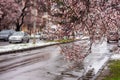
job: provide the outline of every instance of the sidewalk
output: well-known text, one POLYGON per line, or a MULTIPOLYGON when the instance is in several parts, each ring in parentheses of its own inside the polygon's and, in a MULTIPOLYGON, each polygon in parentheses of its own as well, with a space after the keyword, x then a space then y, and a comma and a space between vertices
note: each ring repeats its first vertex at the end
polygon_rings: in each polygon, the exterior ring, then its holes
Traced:
POLYGON ((112 55, 113 54, 109 52, 109 46, 108 46, 106 41, 105 41, 101 44, 93 44, 92 49, 92 53, 87 56, 84 61, 84 67, 86 71, 84 72, 86 72, 91 69, 95 69, 94 70, 95 77, 94 75, 93 78, 89 80, 95 80, 97 76, 99 76, 100 73, 103 68, 105 67, 107 63, 110 59, 112 55))

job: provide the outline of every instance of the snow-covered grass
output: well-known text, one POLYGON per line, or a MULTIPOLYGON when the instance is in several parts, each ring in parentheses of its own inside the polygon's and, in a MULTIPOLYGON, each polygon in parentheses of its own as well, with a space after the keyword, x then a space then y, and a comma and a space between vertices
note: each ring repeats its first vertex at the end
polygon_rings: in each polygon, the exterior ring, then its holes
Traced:
POLYGON ((120 54, 114 54, 111 56, 111 60, 120 60, 120 54))
POLYGON ((117 44, 112 44, 110 45, 109 45, 111 52, 112 50, 112 55, 110 59, 113 60, 120 60, 120 46, 119 48, 117 44))
MULTIPOLYGON (((0 52, 6 52, 15 50, 19 50, 29 48, 35 47, 44 46, 52 44, 55 44, 59 42, 55 42, 51 41, 50 42, 46 41, 41 41, 37 39, 36 43, 34 45, 33 42, 27 43, 23 43, 15 44, 11 44, 4 46, 0 46, 0 52)), ((81 39, 85 39, 89 37, 84 37, 81 39)), ((72 40, 71 39, 71 41, 72 41, 72 40)))
POLYGON ((15 44, 11 44, 4 46, 0 46, 0 52, 7 52, 5 51, 9 52, 7 51, 19 50, 29 48, 35 47, 44 46, 57 43, 58 42, 51 42, 39 41, 41 42, 36 42, 34 45, 31 41, 31 43, 27 43, 15 44))

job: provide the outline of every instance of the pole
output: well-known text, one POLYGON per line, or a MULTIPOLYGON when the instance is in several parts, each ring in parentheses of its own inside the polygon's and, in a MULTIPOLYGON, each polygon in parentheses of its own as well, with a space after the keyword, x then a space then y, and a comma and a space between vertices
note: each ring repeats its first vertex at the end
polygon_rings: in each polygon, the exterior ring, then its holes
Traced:
POLYGON ((33 27, 34 31, 33 44, 36 44, 36 40, 35 36, 36 30, 36 21, 37 11, 35 7, 36 7, 36 3, 35 0, 34 1, 34 20, 33 27))

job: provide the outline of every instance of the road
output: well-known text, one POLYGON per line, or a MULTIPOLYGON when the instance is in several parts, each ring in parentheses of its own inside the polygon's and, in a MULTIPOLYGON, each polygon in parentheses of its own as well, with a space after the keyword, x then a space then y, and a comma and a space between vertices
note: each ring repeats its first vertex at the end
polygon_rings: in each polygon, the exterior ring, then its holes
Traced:
POLYGON ((56 45, 56 46, 49 47, 42 49, 38 50, 34 50, 21 53, 12 54, 0 56, 0 80, 68 80, 66 79, 74 80, 78 78, 80 74, 79 72, 80 72, 79 70, 75 69, 76 71, 74 73, 78 74, 76 75, 71 74, 69 67, 70 67, 70 63, 65 61, 63 57, 60 53, 60 47, 56 45))
POLYGON ((52 46, 40 49, 27 51, 25 52, 18 53, 5 55, 0 56, 0 80, 65 80, 69 79, 74 80, 78 78, 80 74, 81 74, 79 68, 78 70, 76 69, 74 70, 73 68, 74 73, 78 74, 76 75, 71 74, 71 70, 69 69, 71 65, 70 63, 65 60, 64 59, 62 55, 60 53, 60 47, 57 45, 54 46, 52 46), (66 79, 63 79, 64 78, 66 79))
POLYGON ((52 46, 54 47, 49 47, 44 49, 36 50, 29 51, 21 53, 14 54, 4 55, 5 56, 0 56, 0 80, 14 80, 10 77, 15 77, 16 74, 22 74, 26 72, 27 71, 34 71, 34 69, 38 68, 36 67, 41 68, 43 68, 39 66, 43 65, 40 63, 48 61, 51 57, 52 53, 56 54, 57 52, 54 53, 55 49, 58 51, 59 51, 57 46, 52 46), (26 67, 30 68, 29 70, 27 69, 26 68, 26 67), (34 64, 38 64, 37 66, 34 64))
MULTIPOLYGON (((79 76, 83 74, 83 70, 79 68, 77 69, 72 69, 71 67, 71 63, 68 62, 64 60, 63 56, 60 53, 60 47, 57 45, 53 46, 52 46, 40 49, 27 51, 25 52, 18 53, 5 55, 0 56, 0 80, 76 80, 80 77, 79 76)), ((106 53, 102 55, 96 54, 91 54, 87 60, 87 61, 91 61, 92 58, 92 62, 87 63, 86 65, 90 64, 88 63, 93 63, 95 61, 101 61, 103 60, 105 56, 109 56, 110 55, 106 53)))
POLYGON ((0 46, 10 45, 9 44, 9 42, 5 41, 0 40, 2 41, 0 41, 0 46))

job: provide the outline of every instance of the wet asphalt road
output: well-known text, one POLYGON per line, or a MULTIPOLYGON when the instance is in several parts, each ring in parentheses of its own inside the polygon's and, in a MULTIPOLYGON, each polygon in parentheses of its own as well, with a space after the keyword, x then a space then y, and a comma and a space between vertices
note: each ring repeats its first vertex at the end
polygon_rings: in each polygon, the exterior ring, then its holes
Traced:
POLYGON ((0 40, 0 46, 10 45, 9 44, 9 42, 0 40))
POLYGON ((0 56, 0 80, 76 80, 76 78, 78 78, 80 74, 79 71, 81 70, 76 70, 75 68, 75 73, 78 75, 72 75, 71 72, 69 74, 68 72, 72 70, 69 70, 70 63, 65 61, 63 57, 60 53, 60 47, 57 45, 54 46, 52 46, 40 49, 28 51, 27 52, 23 52, 14 54, 4 55, 0 56), (62 78, 66 77, 65 78, 65 79, 62 78))
POLYGON ((49 47, 44 49, 32 50, 24 52, 19 53, 11 54, 0 56, 0 74, 4 73, 5 72, 13 70, 14 68, 21 67, 26 65, 35 63, 36 62, 43 61, 48 59, 51 52, 51 49, 56 46, 52 46, 54 47, 49 47))
MULTIPOLYGON (((60 73, 61 75, 61 71, 65 72, 64 68, 65 69, 69 67, 65 65, 68 65, 69 63, 67 64, 63 57, 62 58, 61 60, 60 47, 57 45, 53 46, 52 46, 40 49, 27 51, 25 52, 18 53, 5 55, 1 55, 0 58, 0 80, 34 80, 32 79, 20 79, 24 77, 18 78, 20 74, 21 77, 21 75, 26 73, 30 75, 29 76, 32 74, 38 77, 35 77, 39 79, 33 79, 36 80, 53 80, 53 78, 51 79, 48 78, 53 77, 54 77, 54 80, 61 80, 57 78, 60 73), (41 75, 35 74, 37 73, 33 71, 39 71, 39 74, 41 75), (31 72, 30 74, 28 73, 31 72), (45 76, 47 77, 42 77, 45 76)), ((73 76, 73 78, 79 77, 77 76, 75 77, 75 76, 71 75, 73 76)), ((59 78, 61 76, 60 74, 59 78)), ((32 78, 34 78, 33 76, 32 78)))
MULTIPOLYGON (((20 69, 21 68, 34 64, 40 62, 47 61, 51 58, 51 54, 54 52, 54 50, 56 54, 56 52, 57 51, 60 51, 58 50, 57 49, 58 49, 58 46, 51 46, 53 47, 42 48, 44 49, 32 50, 28 51, 14 54, 11 54, 0 56, 0 80, 5 80, 3 79, 8 80, 8 78, 6 77, 10 76, 11 72, 16 73, 15 71, 20 69), (55 48, 57 50, 56 51, 55 50, 55 48), (10 75, 7 75, 8 74, 10 75)), ((14 76, 13 74, 12 76, 14 76)))

